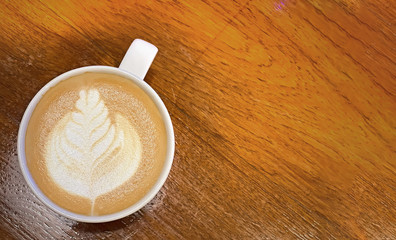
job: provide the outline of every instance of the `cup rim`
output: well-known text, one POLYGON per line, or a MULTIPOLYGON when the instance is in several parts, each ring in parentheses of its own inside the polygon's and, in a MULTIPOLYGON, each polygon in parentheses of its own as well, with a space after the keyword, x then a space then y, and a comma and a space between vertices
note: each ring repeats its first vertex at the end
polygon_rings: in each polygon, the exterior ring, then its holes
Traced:
POLYGON ((74 69, 66 72, 54 78, 39 90, 30 102, 23 115, 19 128, 17 142, 17 149, 19 164, 21 168, 23 176, 35 195, 47 206, 56 212, 66 217, 80 222, 93 223, 99 223, 112 221, 120 219, 140 210, 144 206, 153 199, 162 187, 168 176, 173 162, 175 147, 174 132, 173 127, 169 113, 163 102, 158 95, 145 81, 126 71, 115 67, 98 65, 93 65, 74 69), (139 87, 148 94, 156 105, 161 115, 166 128, 167 138, 167 151, 165 161, 161 173, 156 182, 143 198, 134 204, 127 208, 115 213, 99 216, 90 216, 74 213, 59 206, 53 202, 43 193, 35 182, 27 166, 25 151, 25 137, 28 124, 32 114, 36 106, 46 92, 60 82, 74 76, 82 74, 88 72, 95 72, 115 74, 131 80, 139 87))

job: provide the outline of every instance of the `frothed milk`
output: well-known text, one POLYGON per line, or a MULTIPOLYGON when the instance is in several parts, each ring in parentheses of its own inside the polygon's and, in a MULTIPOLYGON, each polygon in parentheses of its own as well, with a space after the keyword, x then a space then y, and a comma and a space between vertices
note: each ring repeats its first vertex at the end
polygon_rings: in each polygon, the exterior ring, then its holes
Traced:
POLYGON ((155 104, 146 93, 131 81, 117 75, 101 73, 85 73, 60 82, 46 93, 37 105, 30 119, 26 134, 25 146, 27 163, 34 180, 45 195, 58 205, 73 212, 86 215, 103 215, 113 213, 131 206, 146 194, 154 184, 158 178, 165 160, 166 148, 166 130, 158 109, 155 104))

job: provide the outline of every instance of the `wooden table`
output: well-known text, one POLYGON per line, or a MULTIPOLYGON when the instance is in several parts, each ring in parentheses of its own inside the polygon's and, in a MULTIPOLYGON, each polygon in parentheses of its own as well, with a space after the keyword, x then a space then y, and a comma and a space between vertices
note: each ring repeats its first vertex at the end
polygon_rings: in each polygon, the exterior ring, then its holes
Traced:
POLYGON ((396 239, 396 72, 395 1, 332 0, 328 1, 272 0, 155 2, 151 1, 72 1, 3 1, 0 5, 0 143, 0 238, 31 239, 71 238, 118 239, 396 239), (16 147, 18 127, 25 108, 38 90, 55 76, 74 68, 90 65, 118 66, 131 41, 136 38, 142 38, 156 45, 160 50, 145 80, 159 93, 170 113, 175 130, 176 148, 174 163, 168 179, 158 195, 140 211, 121 220, 100 224, 79 223, 62 217, 43 205, 28 187, 19 168, 16 147))

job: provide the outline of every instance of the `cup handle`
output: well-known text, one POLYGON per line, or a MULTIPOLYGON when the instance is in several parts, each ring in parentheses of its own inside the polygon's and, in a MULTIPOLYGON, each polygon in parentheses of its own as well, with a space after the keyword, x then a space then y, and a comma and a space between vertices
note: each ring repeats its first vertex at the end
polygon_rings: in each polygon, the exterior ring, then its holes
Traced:
POLYGON ((158 51, 157 47, 150 43, 140 39, 135 39, 130 46, 125 55, 119 67, 119 69, 126 71, 134 75, 143 80, 151 65, 158 51))

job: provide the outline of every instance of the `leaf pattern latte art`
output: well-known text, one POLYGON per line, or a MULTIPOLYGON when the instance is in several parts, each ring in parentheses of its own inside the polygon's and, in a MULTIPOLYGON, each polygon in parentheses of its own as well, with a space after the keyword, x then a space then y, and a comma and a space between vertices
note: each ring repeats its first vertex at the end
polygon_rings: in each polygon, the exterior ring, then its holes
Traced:
POLYGON ((114 114, 114 121, 110 120, 109 111, 96 88, 88 90, 81 90, 73 111, 66 114, 55 126, 49 135, 46 147, 45 156, 46 164, 49 175, 59 187, 72 194, 87 198, 92 201, 92 210, 96 198, 117 188, 133 176, 137 169, 141 158, 142 146, 139 136, 130 123, 126 118, 119 114, 114 114))

